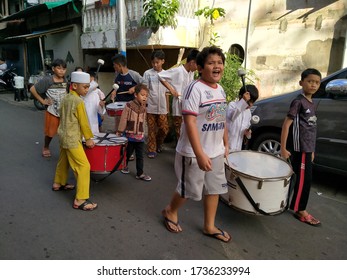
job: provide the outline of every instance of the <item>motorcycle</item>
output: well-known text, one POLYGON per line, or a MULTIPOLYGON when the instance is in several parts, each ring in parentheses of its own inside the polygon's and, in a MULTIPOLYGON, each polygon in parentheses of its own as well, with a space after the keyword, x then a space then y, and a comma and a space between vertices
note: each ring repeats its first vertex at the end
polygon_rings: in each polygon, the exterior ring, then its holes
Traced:
POLYGON ((0 73, 0 91, 12 90, 16 90, 15 85, 14 77, 18 76, 17 75, 14 71, 17 70, 13 67, 11 67, 0 73))

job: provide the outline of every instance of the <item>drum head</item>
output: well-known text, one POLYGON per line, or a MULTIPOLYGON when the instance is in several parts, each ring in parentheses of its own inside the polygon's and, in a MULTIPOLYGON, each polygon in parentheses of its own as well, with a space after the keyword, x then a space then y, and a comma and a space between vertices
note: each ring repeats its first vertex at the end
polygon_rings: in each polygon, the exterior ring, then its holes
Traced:
POLYGON ((93 138, 94 141, 97 146, 102 146, 109 145, 107 146, 114 145, 121 145, 127 142, 127 138, 125 137, 119 137, 114 134, 108 133, 97 133, 99 134, 95 134, 93 138))
POLYGON ((228 161, 226 161, 226 166, 230 165, 230 168, 242 174, 251 176, 256 178, 263 179, 277 179, 286 178, 292 175, 292 170, 290 166, 287 162, 282 159, 267 153, 252 151, 245 150, 243 151, 233 152, 228 155, 228 161))
POLYGON ((106 104, 106 109, 117 110, 122 110, 124 109, 127 102, 114 102, 112 103, 111 103, 107 105, 106 104))

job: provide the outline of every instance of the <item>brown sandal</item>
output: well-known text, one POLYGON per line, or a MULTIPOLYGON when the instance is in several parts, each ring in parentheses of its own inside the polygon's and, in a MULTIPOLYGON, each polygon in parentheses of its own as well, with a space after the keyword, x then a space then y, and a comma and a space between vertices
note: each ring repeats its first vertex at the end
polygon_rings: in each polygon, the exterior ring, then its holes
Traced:
POLYGON ((74 209, 77 209, 85 211, 92 211, 97 208, 97 204, 95 203, 94 203, 88 199, 80 205, 78 205, 74 203, 73 206, 74 209), (88 205, 92 205, 95 206, 90 208, 86 207, 88 205))

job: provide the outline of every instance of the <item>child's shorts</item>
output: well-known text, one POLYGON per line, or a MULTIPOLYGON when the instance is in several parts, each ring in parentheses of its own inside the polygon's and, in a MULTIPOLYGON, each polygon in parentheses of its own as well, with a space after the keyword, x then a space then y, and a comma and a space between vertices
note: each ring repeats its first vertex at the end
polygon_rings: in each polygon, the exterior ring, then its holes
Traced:
POLYGON ((176 191, 184 198, 188 198, 194 200, 201 200, 203 194, 208 195, 223 194, 227 192, 225 171, 224 162, 224 155, 222 155, 212 159, 212 171, 202 171, 199 167, 197 161, 195 157, 185 157, 176 152, 175 161, 175 171, 178 181, 176 191))
POLYGON ((53 138, 57 133, 58 128, 60 120, 60 118, 55 116, 50 113, 46 111, 45 112, 45 117, 44 128, 44 132, 45 136, 47 136, 53 138))

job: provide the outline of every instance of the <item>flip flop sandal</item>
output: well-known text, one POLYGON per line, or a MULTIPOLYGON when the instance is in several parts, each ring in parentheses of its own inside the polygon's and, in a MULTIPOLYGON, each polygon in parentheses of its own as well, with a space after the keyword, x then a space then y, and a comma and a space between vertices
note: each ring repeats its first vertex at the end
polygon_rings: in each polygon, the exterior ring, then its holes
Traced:
POLYGON ((45 157, 51 157, 51 153, 50 150, 44 149, 42 152, 42 156, 45 157))
POLYGON ((152 179, 150 176, 143 174, 139 176, 136 176, 136 179, 141 180, 147 181, 151 181, 152 179))
POLYGON ((135 157, 136 156, 132 155, 129 157, 129 161, 134 161, 135 157))
POLYGON ((78 205, 74 203, 73 206, 74 209, 77 209, 85 211, 92 211, 97 208, 97 204, 94 203, 88 199, 80 205, 78 205), (84 207, 88 205, 95 205, 95 207, 91 208, 86 208, 84 207))
POLYGON ((147 154, 148 158, 153 159, 157 156, 157 153, 155 152, 150 152, 147 154))
POLYGON ((226 236, 224 231, 219 228, 218 229, 220 232, 209 234, 211 233, 207 233, 203 232, 204 234, 205 235, 209 237, 214 238, 220 241, 227 243, 231 241, 232 239, 230 235, 229 239, 225 240, 220 238, 220 236, 222 236, 226 238, 228 237, 226 236))
POLYGON ((294 217, 298 219, 300 221, 309 225, 317 227, 317 226, 321 226, 321 222, 313 217, 313 216, 309 214, 305 216, 300 216, 296 214, 294 214, 294 217))
POLYGON ((55 191, 65 191, 74 190, 75 188, 75 186, 71 184, 65 184, 67 185, 62 185, 58 188, 56 188, 52 187, 52 190, 55 191))
POLYGON ((182 232, 182 230, 178 222, 177 223, 167 218, 164 213, 165 213, 165 210, 163 210, 162 213, 164 220, 164 224, 167 230, 173 233, 178 233, 182 232), (171 225, 173 225, 178 229, 177 231, 172 228, 171 225))

